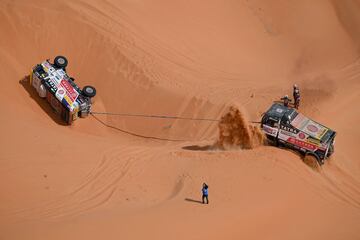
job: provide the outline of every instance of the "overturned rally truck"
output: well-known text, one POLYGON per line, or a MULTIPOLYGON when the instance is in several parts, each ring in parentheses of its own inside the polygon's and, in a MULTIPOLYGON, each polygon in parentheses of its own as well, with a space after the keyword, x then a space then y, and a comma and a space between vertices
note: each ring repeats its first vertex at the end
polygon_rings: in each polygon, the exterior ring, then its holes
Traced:
POLYGON ((32 68, 30 75, 30 83, 37 91, 41 98, 45 98, 49 102, 51 106, 64 122, 70 125, 79 117, 87 117, 91 110, 92 99, 96 94, 96 89, 91 86, 86 86, 81 90, 75 83, 73 78, 69 77, 66 71, 66 68, 68 64, 68 60, 62 56, 58 56, 54 58, 54 63, 50 63, 48 59, 32 68))

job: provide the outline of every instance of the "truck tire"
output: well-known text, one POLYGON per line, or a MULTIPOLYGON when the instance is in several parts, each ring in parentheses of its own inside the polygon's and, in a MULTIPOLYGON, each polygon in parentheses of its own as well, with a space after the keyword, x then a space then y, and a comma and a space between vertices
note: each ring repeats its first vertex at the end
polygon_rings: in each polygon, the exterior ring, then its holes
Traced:
POLYGON ((277 137, 275 140, 275 145, 276 147, 280 147, 280 143, 277 137))
POLYGON ((96 89, 94 87, 90 86, 85 86, 82 91, 83 95, 90 98, 94 97, 96 94, 96 89))
POLYGON ((306 153, 303 160, 304 163, 313 169, 319 171, 321 167, 321 162, 319 158, 316 154, 312 153, 306 153))
POLYGON ((60 68, 64 69, 66 68, 68 64, 68 60, 63 56, 57 56, 56 58, 55 56, 54 63, 54 64, 56 68, 60 68))

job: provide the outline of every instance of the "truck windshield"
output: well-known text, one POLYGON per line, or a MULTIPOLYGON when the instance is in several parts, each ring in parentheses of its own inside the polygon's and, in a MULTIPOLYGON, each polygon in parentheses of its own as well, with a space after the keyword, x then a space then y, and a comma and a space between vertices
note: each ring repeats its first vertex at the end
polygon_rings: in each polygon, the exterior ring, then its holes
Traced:
POLYGON ((283 116, 281 120, 282 123, 285 124, 290 124, 290 122, 299 114, 293 109, 289 110, 283 115, 283 116))
POLYGON ((295 119, 298 114, 298 112, 296 110, 292 109, 290 110, 289 110, 286 114, 288 118, 290 121, 290 122, 294 119, 295 119))
POLYGON ((328 130, 325 134, 321 139, 321 142, 326 142, 324 143, 328 142, 329 139, 332 139, 335 134, 335 132, 331 130, 328 130))

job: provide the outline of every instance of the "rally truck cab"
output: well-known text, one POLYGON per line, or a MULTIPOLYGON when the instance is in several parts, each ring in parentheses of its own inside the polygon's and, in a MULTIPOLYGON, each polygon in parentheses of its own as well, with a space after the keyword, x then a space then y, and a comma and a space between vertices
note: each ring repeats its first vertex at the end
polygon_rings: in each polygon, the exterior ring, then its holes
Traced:
POLYGON ((276 144, 277 146, 281 145, 290 148, 295 149, 307 155, 314 157, 321 166, 324 162, 324 160, 331 156, 334 151, 334 145, 336 132, 306 117, 292 108, 285 107, 281 104, 275 103, 264 114, 261 121, 261 128, 269 140, 276 144))
POLYGON ((54 63, 50 63, 50 61, 46 60, 32 68, 30 75, 30 83, 36 90, 41 98, 45 98, 50 104, 55 111, 66 124, 70 125, 79 117, 87 117, 91 110, 92 99, 96 94, 96 89, 91 86, 85 86, 82 90, 75 84, 74 79, 67 74, 66 69, 68 62, 66 58, 62 56, 58 56, 54 59, 54 63))

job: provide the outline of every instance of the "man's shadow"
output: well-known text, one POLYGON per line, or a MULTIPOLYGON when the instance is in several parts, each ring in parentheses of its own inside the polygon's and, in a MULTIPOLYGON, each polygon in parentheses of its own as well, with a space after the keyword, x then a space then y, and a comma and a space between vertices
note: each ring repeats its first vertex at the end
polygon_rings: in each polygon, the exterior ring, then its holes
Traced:
POLYGON ((202 204, 204 203, 201 201, 188 198, 186 198, 183 200, 190 202, 202 204))

